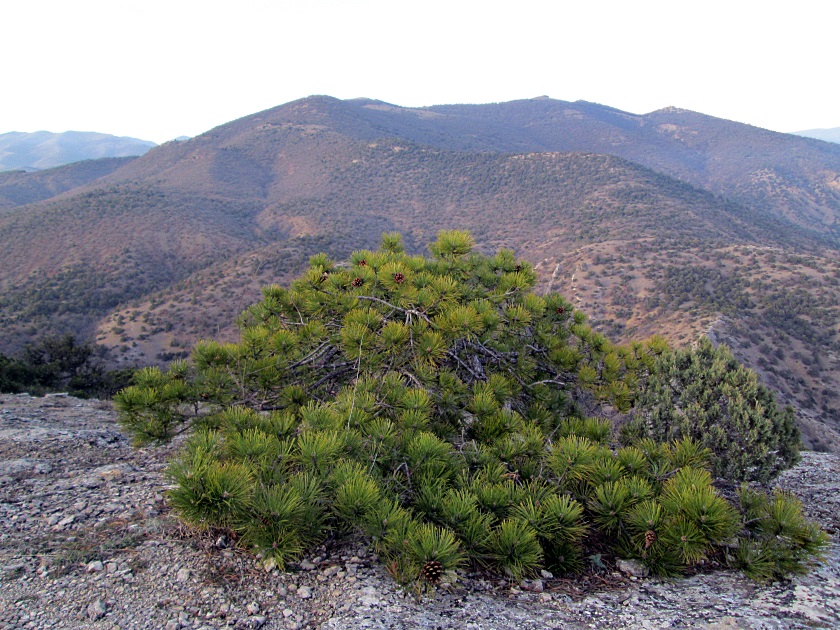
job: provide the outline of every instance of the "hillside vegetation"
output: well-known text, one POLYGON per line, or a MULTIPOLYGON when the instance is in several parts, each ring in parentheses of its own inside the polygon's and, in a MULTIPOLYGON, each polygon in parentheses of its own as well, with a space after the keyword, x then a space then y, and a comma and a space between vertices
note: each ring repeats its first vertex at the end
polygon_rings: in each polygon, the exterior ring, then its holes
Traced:
MULTIPOLYGON (((235 340, 234 315, 259 298, 260 285, 289 282, 318 250, 340 258, 357 249, 372 247, 383 231, 402 231, 407 252, 419 253, 441 228, 470 229, 481 252, 509 246, 535 265, 540 290, 559 290, 592 315, 592 325, 622 342, 659 331, 678 346, 690 343, 705 331, 725 341, 798 411, 809 446, 840 449, 837 390, 838 218, 840 214, 840 147, 671 108, 639 116, 591 103, 538 99, 480 106, 459 105, 409 109, 367 99, 342 101, 328 97, 310 97, 234 121, 187 141, 167 143, 93 180, 79 176, 80 186, 68 189, 31 183, 32 192, 7 193, 0 216, 0 322, 4 352, 11 353, 39 335, 71 333, 109 345, 121 364, 170 361, 204 336, 235 340)), ((35 174, 59 182, 64 175, 47 171, 35 174)), ((21 189, 22 174, 5 180, 21 189)))

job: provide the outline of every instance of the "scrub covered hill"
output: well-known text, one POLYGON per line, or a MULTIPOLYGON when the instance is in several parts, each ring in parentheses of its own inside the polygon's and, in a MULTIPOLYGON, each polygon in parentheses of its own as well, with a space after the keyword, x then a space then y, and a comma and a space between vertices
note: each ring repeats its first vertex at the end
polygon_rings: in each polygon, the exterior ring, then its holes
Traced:
POLYGON ((113 172, 136 158, 130 157, 106 158, 76 162, 63 166, 40 171, 28 172, 20 170, 10 171, 0 173, 0 212, 23 205, 30 204, 49 199, 67 191, 83 186, 113 172))
POLYGON ((411 109, 366 99, 346 101, 321 96, 303 99, 223 125, 185 142, 167 143, 99 178, 40 202, 6 208, 0 216, 0 328, 6 354, 39 335, 70 332, 111 346, 123 363, 169 361, 202 336, 234 336, 233 315, 259 297, 258 286, 295 277, 310 255, 323 250, 338 258, 375 243, 382 231, 402 231, 408 252, 420 252, 440 228, 471 229, 482 252, 508 246, 536 265, 540 288, 559 290, 592 315, 594 326, 620 340, 661 332, 676 344, 686 344, 707 330, 726 342, 799 410, 808 443, 815 447, 840 448, 838 429, 838 258, 836 237, 840 147, 675 109, 637 115, 590 103, 537 99, 479 106, 458 105, 411 109))

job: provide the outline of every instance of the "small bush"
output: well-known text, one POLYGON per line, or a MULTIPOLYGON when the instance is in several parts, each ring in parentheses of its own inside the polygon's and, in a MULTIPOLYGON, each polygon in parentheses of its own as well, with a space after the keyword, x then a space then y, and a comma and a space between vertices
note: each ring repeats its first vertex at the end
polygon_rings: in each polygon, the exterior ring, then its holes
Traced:
POLYGON ((712 454, 711 466, 715 476, 730 480, 767 481, 798 461, 799 433, 791 407, 779 409, 771 392, 759 382, 756 374, 738 363, 726 346, 714 347, 707 338, 695 348, 666 353, 659 357, 645 387, 640 392, 634 419, 625 430, 625 440, 647 437, 662 441, 690 437, 709 449, 712 454))
POLYGON ((734 550, 729 550, 728 557, 731 564, 753 578, 759 580, 777 579, 792 573, 805 573, 813 558, 818 558, 829 541, 827 534, 803 516, 801 503, 791 494, 778 490, 769 496, 743 485, 738 493, 739 505, 745 524, 744 533, 734 550))

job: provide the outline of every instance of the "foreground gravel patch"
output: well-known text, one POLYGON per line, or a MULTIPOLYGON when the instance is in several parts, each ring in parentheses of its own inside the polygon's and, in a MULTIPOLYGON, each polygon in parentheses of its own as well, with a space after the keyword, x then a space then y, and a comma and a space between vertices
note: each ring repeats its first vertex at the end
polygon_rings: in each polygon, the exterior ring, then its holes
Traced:
POLYGON ((59 396, 0 395, 0 629, 23 628, 207 628, 413 628, 524 629, 551 628, 840 628, 840 456, 806 452, 802 464, 780 477, 778 485, 798 492, 809 514, 831 532, 833 544, 827 561, 808 574, 780 584, 760 585, 729 571, 701 574, 682 580, 637 579, 608 568, 573 581, 548 577, 519 584, 466 574, 432 598, 417 598, 398 589, 363 543, 323 547, 285 572, 265 572, 220 533, 199 535, 181 528, 163 499, 168 482, 162 471, 178 444, 154 449, 133 449, 119 430, 110 404, 59 396))

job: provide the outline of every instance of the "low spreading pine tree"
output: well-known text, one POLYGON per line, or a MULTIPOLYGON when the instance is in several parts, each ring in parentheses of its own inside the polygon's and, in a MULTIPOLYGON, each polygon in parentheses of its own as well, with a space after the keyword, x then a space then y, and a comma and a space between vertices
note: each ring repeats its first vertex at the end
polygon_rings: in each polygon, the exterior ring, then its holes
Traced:
POLYGON ((614 451, 612 423, 590 415, 602 401, 627 412, 667 348, 660 338, 619 348, 587 327, 584 316, 557 294, 535 295, 535 271, 507 250, 488 257, 472 252, 472 238, 464 232, 441 232, 429 258, 404 254, 399 235, 385 234, 381 250, 355 252, 348 263, 336 264, 323 255, 312 257, 309 270, 289 288, 267 287, 262 301, 242 313, 240 343, 199 342, 189 362, 175 362, 167 372, 147 368, 116 399, 122 423, 138 444, 163 442, 186 430, 192 433, 168 472, 177 485, 168 496, 180 516, 193 526, 235 529, 240 543, 254 550, 265 562, 280 567, 328 536, 366 536, 397 581, 430 589, 467 563, 519 579, 546 567, 561 572, 580 570, 595 549, 638 558, 660 574, 675 574, 710 558, 725 558, 760 576, 774 524, 794 522, 787 551, 774 557, 772 575, 798 570, 819 550, 822 539, 789 500, 780 509, 750 498, 741 512, 718 495, 707 468, 712 452, 693 437, 642 439, 614 451), (761 529, 742 525, 760 513, 761 529))

